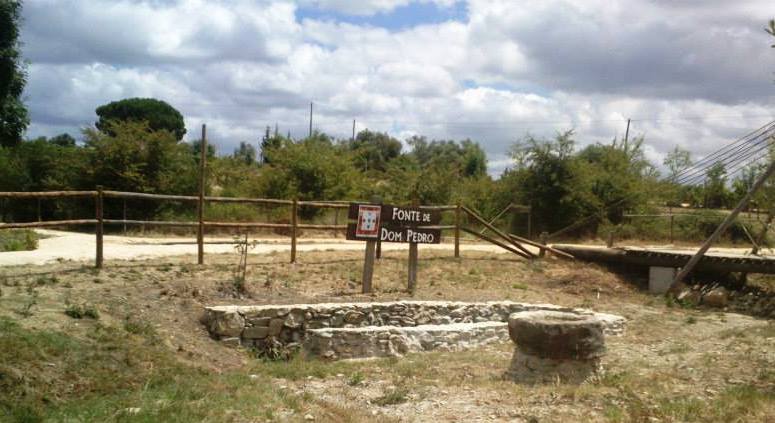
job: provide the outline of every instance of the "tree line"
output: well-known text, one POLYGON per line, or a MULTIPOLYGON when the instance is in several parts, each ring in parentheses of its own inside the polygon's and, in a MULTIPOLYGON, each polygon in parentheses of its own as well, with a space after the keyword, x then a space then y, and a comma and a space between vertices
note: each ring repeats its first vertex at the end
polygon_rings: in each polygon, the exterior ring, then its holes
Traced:
MULTIPOLYGON (((496 178, 487 173, 487 155, 477 140, 437 140, 415 135, 403 142, 387 134, 364 129, 351 139, 339 139, 318 131, 300 140, 268 130, 253 142, 242 142, 231 154, 219 154, 208 144, 207 195, 316 200, 367 200, 376 196, 389 203, 407 204, 416 198, 423 204, 466 204, 490 218, 512 203, 532 207, 534 233, 561 229, 588 216, 595 216, 590 223, 578 229, 577 234, 595 233, 600 225, 622 224, 626 212, 643 212, 667 205, 720 208, 732 206, 752 183, 759 169, 752 166, 731 181, 719 166, 711 167, 702 183, 691 187, 672 184, 644 157, 642 137, 629 140, 590 144, 581 149, 574 131, 565 131, 548 140, 527 135, 514 143, 510 151, 512 165, 496 178)), ((201 141, 183 142, 186 131, 181 114, 167 103, 153 99, 126 99, 98 107, 95 125, 83 130, 79 141, 69 134, 4 143, 0 150, 0 191, 93 190, 97 185, 113 190, 185 195, 196 194, 201 141)), ((138 200, 130 205, 135 218, 193 217, 191 206, 138 200)), ((40 212, 43 219, 91 216, 92 208, 81 201, 46 202, 40 212)), ((39 207, 30 200, 5 201, 1 215, 4 221, 28 221, 36 219, 39 207)), ((226 205, 209 210, 214 218, 258 219, 257 210, 226 205)), ((663 163, 669 174, 691 165, 690 153, 676 148, 663 163)), ((513 215, 512 230, 524 232, 527 219, 513 215)), ((301 209, 302 218, 315 219, 319 209, 301 209)), ((108 205, 107 213, 120 217, 118 205, 108 205)))

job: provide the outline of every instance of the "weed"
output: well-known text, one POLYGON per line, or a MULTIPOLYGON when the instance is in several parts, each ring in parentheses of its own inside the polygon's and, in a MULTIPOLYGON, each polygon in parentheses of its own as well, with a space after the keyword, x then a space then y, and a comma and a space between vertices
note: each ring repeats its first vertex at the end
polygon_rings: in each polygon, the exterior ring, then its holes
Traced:
POLYGON ((129 333, 142 336, 148 339, 155 339, 157 336, 157 332, 154 326, 147 322, 141 322, 129 316, 127 316, 124 322, 124 330, 129 333))
POLYGON ((34 285, 39 286, 54 285, 58 283, 59 281, 57 277, 53 275, 48 277, 44 276, 40 276, 36 278, 33 282, 34 285))
POLYGON ((696 324, 698 320, 697 319, 695 316, 690 316, 686 318, 685 321, 686 324, 696 324))
POLYGON ((514 289, 523 290, 528 290, 528 286, 524 284, 520 283, 515 283, 510 286, 514 289))
POLYGON ((352 373, 348 379, 346 383, 350 386, 359 386, 363 384, 365 378, 362 372, 357 371, 353 373, 352 373))
POLYGON ((408 397, 409 391, 406 387, 400 386, 390 388, 372 401, 375 404, 381 406, 392 405, 404 403, 408 401, 408 397))
POLYGON ((28 289, 29 297, 19 309, 15 310, 16 313, 23 317, 29 317, 33 315, 32 308, 37 304, 38 296, 38 292, 31 288, 31 285, 28 289))
POLYGON ((92 305, 87 305, 85 304, 81 305, 71 304, 66 307, 64 313, 69 317, 77 319, 87 318, 96 320, 99 319, 99 313, 97 309, 92 305))

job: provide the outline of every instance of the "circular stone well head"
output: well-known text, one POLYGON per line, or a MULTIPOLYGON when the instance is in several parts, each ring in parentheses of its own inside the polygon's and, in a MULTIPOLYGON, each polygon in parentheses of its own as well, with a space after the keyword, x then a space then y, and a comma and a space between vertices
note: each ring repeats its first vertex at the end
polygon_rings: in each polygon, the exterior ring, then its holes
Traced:
POLYGON ((519 312, 511 314, 508 319, 509 335, 511 339, 522 353, 538 358, 558 360, 578 360, 582 361, 598 359, 605 353, 605 345, 603 329, 603 323, 593 315, 582 314, 570 312, 546 310, 536 310, 519 312))

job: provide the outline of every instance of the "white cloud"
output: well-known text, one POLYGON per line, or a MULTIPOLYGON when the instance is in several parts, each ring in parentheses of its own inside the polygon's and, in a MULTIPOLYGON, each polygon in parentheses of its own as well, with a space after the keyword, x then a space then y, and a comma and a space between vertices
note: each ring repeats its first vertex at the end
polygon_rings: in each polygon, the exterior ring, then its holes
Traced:
MULTIPOLYGON (((517 4, 509 0, 470 0, 468 21, 420 25, 400 31, 333 21, 296 20, 298 5, 288 1, 217 0, 56 2, 32 0, 25 2, 24 53, 32 62, 26 93, 33 120, 29 135, 53 134, 93 123, 97 105, 135 95, 162 98, 183 112, 192 138, 204 121, 222 153, 228 153, 241 141, 257 141, 268 124, 299 137, 307 134, 309 101, 315 101, 315 127, 339 137, 350 137, 354 118, 358 127, 384 131, 400 137, 417 134, 446 139, 471 138, 482 143, 496 172, 507 164, 508 145, 528 133, 543 137, 574 127, 581 143, 605 142, 623 136, 627 118, 633 118, 631 134, 645 134, 648 156, 657 160, 678 144, 700 156, 773 119, 775 55, 763 30, 770 4, 759 0, 741 2, 603 1, 528 0, 517 4)), ((358 15, 386 14, 409 0, 348 2, 320 0, 300 4, 358 15)), ((442 0, 441 7, 451 6, 455 1, 442 0)))

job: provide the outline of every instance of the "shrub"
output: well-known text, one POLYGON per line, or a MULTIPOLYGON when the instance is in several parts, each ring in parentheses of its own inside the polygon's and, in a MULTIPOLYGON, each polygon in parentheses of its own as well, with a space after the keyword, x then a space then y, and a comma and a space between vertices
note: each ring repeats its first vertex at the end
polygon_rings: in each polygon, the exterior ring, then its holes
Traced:
POLYGON ((38 247, 38 236, 34 231, 25 229, 19 230, 12 229, 10 230, 4 230, 0 231, 0 252, 9 251, 16 251, 33 250, 38 247))

